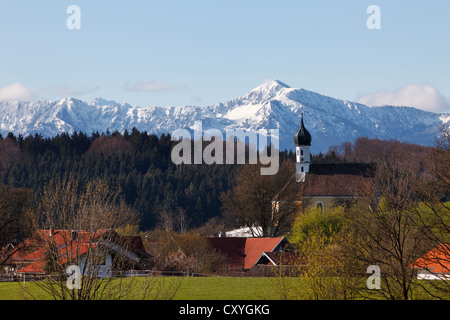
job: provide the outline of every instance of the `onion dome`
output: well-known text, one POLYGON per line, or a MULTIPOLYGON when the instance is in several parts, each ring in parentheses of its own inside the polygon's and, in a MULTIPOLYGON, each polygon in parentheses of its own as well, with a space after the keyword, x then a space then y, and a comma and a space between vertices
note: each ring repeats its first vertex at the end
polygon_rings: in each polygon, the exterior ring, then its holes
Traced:
POLYGON ((296 134, 295 133, 294 139, 296 146, 307 145, 311 145, 311 136, 304 126, 303 117, 303 113, 302 111, 301 121, 301 125, 299 129, 296 134))

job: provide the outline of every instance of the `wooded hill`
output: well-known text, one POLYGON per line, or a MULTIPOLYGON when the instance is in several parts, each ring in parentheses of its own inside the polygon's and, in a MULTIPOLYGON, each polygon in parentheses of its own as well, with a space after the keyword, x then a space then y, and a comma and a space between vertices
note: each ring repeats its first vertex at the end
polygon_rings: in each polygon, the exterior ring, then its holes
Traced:
MULTIPOLYGON (((175 212, 181 208, 188 218, 190 227, 199 227, 211 218, 220 216, 222 204, 219 195, 233 187, 236 165, 174 165, 171 160, 172 146, 178 142, 171 141, 170 135, 157 136, 134 129, 130 132, 126 131, 122 134, 118 132, 101 134, 95 133, 89 135, 79 132, 58 135, 52 138, 45 138, 39 135, 23 137, 10 134, 6 137, 0 136, 0 183, 15 188, 26 188, 31 190, 36 201, 41 195, 43 188, 51 179, 74 176, 82 186, 94 178, 103 178, 110 186, 117 186, 122 189, 126 202, 140 214, 140 230, 149 230, 155 227, 162 212, 175 212)), ((354 144, 348 143, 334 147, 324 154, 312 156, 312 163, 361 162, 370 162, 389 156, 401 157, 420 165, 424 160, 430 148, 393 141, 386 141, 375 139, 360 138, 354 144)), ((280 163, 286 159, 295 161, 294 152, 285 150, 280 153, 280 163)))

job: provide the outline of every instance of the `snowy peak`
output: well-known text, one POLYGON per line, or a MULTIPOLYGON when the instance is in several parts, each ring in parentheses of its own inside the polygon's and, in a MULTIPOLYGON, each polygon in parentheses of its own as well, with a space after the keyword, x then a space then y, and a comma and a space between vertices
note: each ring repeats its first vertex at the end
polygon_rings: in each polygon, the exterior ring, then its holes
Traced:
POLYGON ((279 95, 285 94, 290 87, 286 84, 278 80, 271 80, 273 81, 268 81, 250 91, 244 98, 248 100, 254 100, 254 102, 260 102, 264 100, 269 100, 279 95))
POLYGON ((265 92, 274 91, 278 91, 283 88, 290 88, 290 86, 284 83, 279 80, 270 80, 272 81, 267 81, 265 82, 261 85, 257 87, 250 91, 267 91, 265 92))

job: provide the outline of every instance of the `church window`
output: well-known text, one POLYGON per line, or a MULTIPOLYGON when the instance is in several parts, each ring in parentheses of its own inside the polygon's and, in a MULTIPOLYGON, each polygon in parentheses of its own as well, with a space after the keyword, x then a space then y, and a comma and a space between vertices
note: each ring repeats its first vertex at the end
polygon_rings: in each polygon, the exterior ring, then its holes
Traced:
POLYGON ((324 210, 324 207, 323 202, 319 201, 317 201, 316 204, 316 208, 320 209, 320 210, 323 214, 324 210))

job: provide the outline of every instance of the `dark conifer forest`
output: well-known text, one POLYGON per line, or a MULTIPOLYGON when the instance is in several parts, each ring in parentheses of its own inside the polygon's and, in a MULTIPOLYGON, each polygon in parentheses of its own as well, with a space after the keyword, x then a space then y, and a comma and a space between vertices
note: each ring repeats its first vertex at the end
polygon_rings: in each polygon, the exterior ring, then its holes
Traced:
POLYGON ((0 139, 0 183, 11 187, 32 189, 36 200, 42 193, 43 188, 52 179, 63 179, 71 175, 82 185, 93 179, 98 178, 106 180, 110 185, 120 187, 127 203, 139 212, 141 221, 140 226, 141 230, 147 230, 155 227, 160 211, 174 211, 182 207, 190 219, 192 225, 197 226, 220 213, 221 204, 219 198, 219 193, 230 188, 233 180, 233 165, 174 165, 171 160, 171 150, 173 143, 169 135, 154 136, 134 129, 130 132, 85 135, 84 133, 62 134, 52 138, 45 138, 39 135, 24 137, 11 135, 0 139))
MULTIPOLYGON (((161 212, 176 212, 181 209, 189 219, 190 227, 199 227, 212 218, 220 216, 222 204, 219 195, 233 188, 236 165, 175 165, 171 160, 171 151, 174 144, 169 134, 158 136, 132 129, 123 133, 113 132, 87 134, 79 132, 65 133, 49 138, 38 135, 23 137, 11 133, 4 137, 0 136, 0 184, 15 188, 25 188, 31 190, 35 202, 42 195, 43 187, 53 179, 64 179, 70 176, 75 178, 81 186, 94 179, 100 178, 106 181, 109 185, 121 188, 126 202, 140 214, 140 229, 144 231, 156 228, 161 212)), ((355 144, 346 144, 331 149, 325 154, 321 153, 312 157, 312 163, 329 163, 353 161, 373 161, 374 159, 357 159, 358 152, 365 155, 370 154, 366 151, 379 144, 381 140, 371 140, 365 138, 357 140, 355 144)), ((280 151, 280 163, 286 159, 295 160, 293 151, 280 151)))

